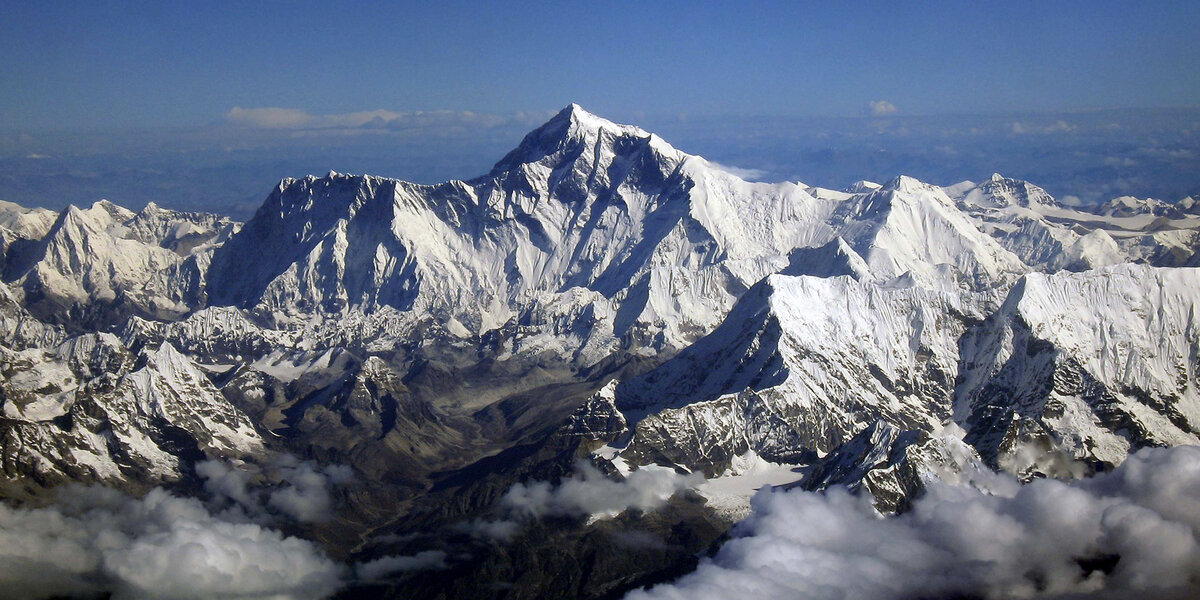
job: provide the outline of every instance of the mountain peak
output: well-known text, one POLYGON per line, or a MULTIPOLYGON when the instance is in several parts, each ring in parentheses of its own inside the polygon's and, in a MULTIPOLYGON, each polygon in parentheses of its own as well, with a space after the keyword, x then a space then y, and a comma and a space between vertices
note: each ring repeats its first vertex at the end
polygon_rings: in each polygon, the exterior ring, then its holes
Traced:
POLYGON ((576 103, 571 103, 540 127, 531 132, 529 136, 537 134, 542 138, 551 137, 559 139, 570 138, 592 138, 602 131, 607 131, 617 136, 629 136, 641 138, 650 137, 652 134, 636 126, 620 124, 606 119, 588 111, 576 103))
POLYGON ((892 190, 904 193, 913 193, 922 190, 929 189, 929 185, 913 177, 905 175, 900 175, 878 189, 885 191, 890 191, 892 190))
POLYGON ((588 111, 576 103, 571 103, 560 111, 543 127, 559 122, 565 122, 573 128, 591 131, 596 131, 600 129, 629 129, 641 132, 639 128, 615 123, 588 111))
POLYGON ((527 134, 519 146, 498 162, 493 169, 492 176, 497 176, 524 164, 540 162, 548 157, 560 158, 580 152, 582 148, 594 147, 604 139, 606 144, 619 139, 639 140, 649 144, 662 154, 676 154, 675 149, 658 137, 638 127, 616 123, 587 111, 578 104, 572 103, 561 110, 544 124, 527 134))

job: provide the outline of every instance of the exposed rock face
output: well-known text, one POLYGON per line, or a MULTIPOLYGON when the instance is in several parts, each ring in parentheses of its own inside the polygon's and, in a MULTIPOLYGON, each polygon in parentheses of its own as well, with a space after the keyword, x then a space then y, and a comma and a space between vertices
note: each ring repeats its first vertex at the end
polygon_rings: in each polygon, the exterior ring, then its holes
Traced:
POLYGON ((599 442, 606 443, 614 441, 625 435, 629 430, 627 421, 622 413, 616 407, 615 398, 618 382, 614 379, 593 395, 571 415, 560 431, 561 435, 580 437, 591 442, 599 442))
POLYGON ((971 447, 952 435, 937 435, 918 430, 903 431, 884 421, 877 421, 815 464, 812 473, 801 482, 806 490, 820 490, 840 485, 853 491, 870 493, 878 510, 886 513, 903 509, 907 503, 922 492, 926 484, 932 481, 957 480, 963 472, 981 467, 978 456, 971 447))
POLYGON ((934 429, 951 416, 957 365, 957 339, 965 332, 973 312, 980 319, 983 313, 970 297, 913 287, 888 288, 841 277, 828 279, 774 275, 766 279, 744 296, 721 327, 654 371, 626 383, 617 401, 627 414, 635 410, 653 413, 638 425, 630 448, 643 455, 671 455, 664 445, 679 444, 693 451, 718 439, 739 441, 719 444, 726 449, 720 460, 704 467, 706 472, 721 472, 732 457, 751 449, 762 456, 792 461, 830 451, 881 418, 907 429, 934 429))

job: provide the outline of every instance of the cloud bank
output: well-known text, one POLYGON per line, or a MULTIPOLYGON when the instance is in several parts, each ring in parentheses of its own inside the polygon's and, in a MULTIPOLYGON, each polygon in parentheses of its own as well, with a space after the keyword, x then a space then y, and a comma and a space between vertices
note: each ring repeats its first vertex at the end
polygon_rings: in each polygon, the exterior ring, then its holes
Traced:
POLYGON ((1011 133, 1019 135, 1030 134, 1043 134, 1066 133, 1075 131, 1077 127, 1068 123, 1064 120, 1060 119, 1048 124, 1040 124, 1017 121, 1009 122, 1008 128, 1011 133))
POLYGON ((1196 597, 1200 590, 1200 453, 1198 447, 1140 450, 1113 472, 1082 481, 1036 480, 1024 486, 1000 476, 988 479, 987 487, 936 484, 906 514, 886 519, 873 510, 868 498, 854 497, 840 489, 819 493, 797 491, 761 493, 754 498, 752 515, 742 522, 716 556, 677 582, 631 593, 630 600, 750 597, 825 599, 874 599, 927 597, 1030 598, 1196 597))
POLYGON ((114 600, 170 598, 176 600, 217 598, 314 600, 331 594, 342 584, 343 568, 323 555, 313 544, 252 523, 230 521, 212 514, 198 500, 179 498, 157 488, 138 500, 111 489, 94 487, 68 487, 63 490, 55 506, 37 509, 16 509, 0 504, 0 598, 43 598, 55 596, 90 596, 111 593, 114 600))

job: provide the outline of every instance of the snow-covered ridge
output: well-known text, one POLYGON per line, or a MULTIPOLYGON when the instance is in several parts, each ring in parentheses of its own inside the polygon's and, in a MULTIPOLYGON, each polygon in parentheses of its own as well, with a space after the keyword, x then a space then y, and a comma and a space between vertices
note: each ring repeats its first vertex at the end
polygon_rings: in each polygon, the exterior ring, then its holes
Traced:
POLYGON ((616 400, 635 432, 622 456, 634 462, 653 462, 719 473, 733 456, 749 451, 776 459, 803 460, 829 452, 877 421, 931 434, 950 421, 966 430, 966 439, 993 467, 1013 463, 1026 445, 1034 444, 1095 468, 1118 465, 1129 452, 1147 446, 1200 443, 1200 399, 1196 391, 1200 336, 1195 317, 1200 310, 1200 269, 1121 265, 1077 273, 1028 274, 1008 291, 947 293, 918 287, 884 288, 845 276, 830 278, 771 276, 745 295, 720 327, 654 371, 623 383, 616 400))
MULTIPOLYGON (((165 210, 151 204, 137 214, 103 199, 85 210, 71 205, 56 215, 45 231, 19 220, 13 222, 20 228, 9 230, 0 225, 0 238, 5 239, 4 278, 25 307, 41 317, 79 327, 110 325, 133 313, 154 318, 178 318, 204 302, 206 272, 210 253, 236 229, 236 224, 225 217, 165 210)), ((24 217, 41 213, 31 211, 19 214, 24 217)))

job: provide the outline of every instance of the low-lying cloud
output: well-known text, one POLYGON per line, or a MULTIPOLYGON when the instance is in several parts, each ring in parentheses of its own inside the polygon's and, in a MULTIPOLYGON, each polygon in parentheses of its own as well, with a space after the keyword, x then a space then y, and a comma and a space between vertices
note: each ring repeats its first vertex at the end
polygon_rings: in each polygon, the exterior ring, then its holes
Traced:
POLYGON ((497 520, 479 519, 459 524, 458 531, 480 538, 507 541, 519 534, 522 520, 552 517, 586 517, 593 519, 614 517, 630 509, 648 511, 661 507, 675 494, 703 483, 704 479, 701 474, 682 475, 672 469, 655 465, 643 466, 620 480, 609 478, 589 463, 581 462, 573 475, 555 485, 545 481, 515 484, 501 497, 497 508, 503 518, 497 520))
POLYGON ((0 598, 90 597, 110 593, 115 600, 168 598, 176 600, 219 598, 262 599, 314 599, 326 597, 342 585, 344 568, 333 562, 311 543, 250 522, 236 522, 214 515, 198 500, 181 498, 157 488, 138 500, 104 487, 64 487, 55 506, 36 509, 21 509, 0 505, 0 598))
POLYGON ((1027 134, 1042 134, 1067 133, 1075 131, 1077 127, 1068 123, 1063 120, 1056 120, 1050 123, 1038 123, 1015 121, 1009 123, 1008 128, 1011 133, 1020 135, 1027 134))
POLYGON ((501 505, 511 513, 537 518, 549 516, 577 516, 608 517, 615 516, 629 509, 650 510, 661 506, 676 493, 702 483, 704 478, 700 474, 682 475, 669 468, 655 465, 644 466, 631 473, 622 480, 611 479, 589 464, 582 463, 576 473, 556 486, 543 481, 526 484, 518 483, 511 487, 501 500, 501 505))
POLYGON ((443 569, 447 567, 447 554, 440 550, 428 550, 412 555, 389 556, 358 564, 355 570, 359 581, 377 580, 393 574, 414 571, 443 569))
POLYGON ((280 455, 265 465, 245 464, 237 465, 222 461, 206 461, 198 464, 196 470, 203 480, 205 488, 214 500, 227 502, 237 506, 253 515, 260 515, 269 509, 302 523, 320 522, 329 518, 333 515, 333 493, 335 489, 348 483, 354 477, 349 467, 342 465, 329 465, 321 467, 310 461, 302 461, 291 455, 280 455))
POLYGON ((1113 472, 1073 483, 1041 478, 1023 486, 1002 476, 974 481, 972 486, 936 484, 905 514, 886 518, 876 513, 868 497, 854 497, 839 488, 823 493, 797 491, 760 493, 753 499, 753 514, 735 528, 733 539, 695 572, 673 583, 631 593, 630 600, 727 598, 737 596, 805 599, 952 597, 1006 598, 1097 597, 1194 597, 1200 590, 1200 450, 1194 447, 1140 450, 1113 472))

